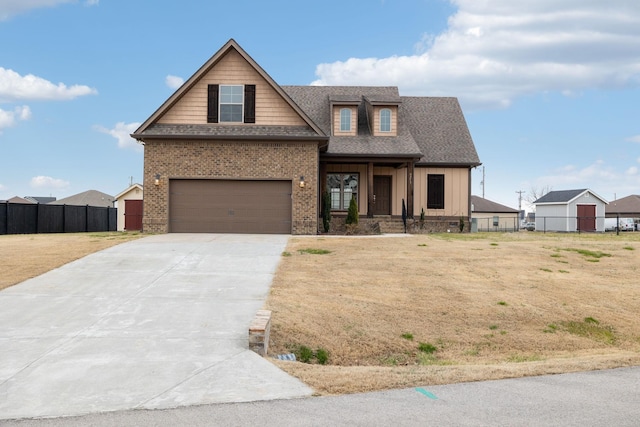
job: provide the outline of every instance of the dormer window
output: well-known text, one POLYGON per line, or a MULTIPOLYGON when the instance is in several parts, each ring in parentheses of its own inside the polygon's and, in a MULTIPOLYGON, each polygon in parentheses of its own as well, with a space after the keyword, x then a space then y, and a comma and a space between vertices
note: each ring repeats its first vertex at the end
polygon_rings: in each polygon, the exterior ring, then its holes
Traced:
POLYGON ((342 108, 340 111, 340 131, 343 132, 350 132, 351 130, 351 113, 352 115, 351 109, 347 108, 342 108))
POLYGON ((387 108, 384 108, 380 110, 380 131, 383 132, 390 132, 391 130, 391 110, 387 108))

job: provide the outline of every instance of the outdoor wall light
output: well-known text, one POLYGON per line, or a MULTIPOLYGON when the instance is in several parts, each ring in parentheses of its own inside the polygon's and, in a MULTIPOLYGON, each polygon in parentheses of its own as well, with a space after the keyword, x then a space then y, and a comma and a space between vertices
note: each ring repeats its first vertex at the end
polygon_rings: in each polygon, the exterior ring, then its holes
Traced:
POLYGON ((299 186, 302 188, 306 187, 305 186, 304 176, 300 176, 299 186))
POLYGON ((160 174, 156 174, 155 176, 155 180, 154 182, 155 186, 159 186, 160 182, 160 174))

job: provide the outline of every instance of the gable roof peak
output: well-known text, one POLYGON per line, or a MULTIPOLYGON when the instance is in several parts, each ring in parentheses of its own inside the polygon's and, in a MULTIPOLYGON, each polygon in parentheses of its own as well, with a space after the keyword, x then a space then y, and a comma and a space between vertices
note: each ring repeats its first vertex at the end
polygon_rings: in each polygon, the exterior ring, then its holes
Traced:
POLYGON ((210 70, 232 49, 239 53, 243 59, 247 61, 284 100, 290 105, 311 128, 321 136, 326 136, 323 132, 293 100, 289 96, 261 66, 232 38, 231 38, 188 79, 144 122, 134 132, 131 136, 136 139, 140 140, 145 137, 141 134, 153 124, 166 112, 210 70))

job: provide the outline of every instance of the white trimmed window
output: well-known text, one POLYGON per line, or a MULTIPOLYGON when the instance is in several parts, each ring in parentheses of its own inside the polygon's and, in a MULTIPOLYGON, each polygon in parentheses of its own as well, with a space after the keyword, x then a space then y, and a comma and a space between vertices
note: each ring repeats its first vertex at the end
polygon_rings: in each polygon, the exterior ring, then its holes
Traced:
POLYGON ((244 98, 244 85, 220 85, 219 112, 220 122, 243 122, 244 98))
POLYGON ((340 131, 343 132, 350 132, 351 130, 351 116, 352 114, 351 109, 347 108, 342 108, 340 111, 340 131))
POLYGON ((383 108, 385 109, 381 109, 379 114, 380 116, 380 131, 383 132, 390 132, 391 130, 391 110, 387 108, 383 108))

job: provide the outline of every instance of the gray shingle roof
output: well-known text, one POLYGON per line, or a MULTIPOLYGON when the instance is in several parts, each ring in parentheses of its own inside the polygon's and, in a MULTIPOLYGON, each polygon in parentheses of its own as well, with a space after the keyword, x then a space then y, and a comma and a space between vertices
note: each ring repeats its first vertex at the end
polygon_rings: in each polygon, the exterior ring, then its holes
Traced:
POLYGON ((402 103, 399 110, 399 117, 409 129, 421 150, 423 155, 417 164, 479 165, 480 161, 463 114, 457 99, 450 97, 402 97, 402 103))
POLYGON ((113 207, 114 197, 96 190, 90 190, 71 196, 53 201, 47 204, 63 205, 62 204, 68 205, 85 206, 85 205, 101 207, 113 207))
POLYGON ((189 138, 216 138, 220 139, 247 138, 309 139, 321 139, 315 131, 307 126, 272 126, 250 125, 230 125, 208 124, 161 124, 155 123, 150 125, 141 133, 142 137, 189 138))
POLYGON ((534 204, 545 203, 563 203, 568 202, 588 190, 589 189, 576 189, 574 190, 569 190, 551 191, 545 195, 533 202, 534 204))
POLYGON ((386 102, 399 104, 397 137, 373 137, 370 133, 365 102, 360 102, 358 113, 358 135, 351 137, 330 137, 327 155, 419 157, 418 164, 467 165, 479 165, 480 162, 459 104, 456 98, 422 97, 409 97, 399 96, 397 87, 333 86, 282 86, 282 88, 301 109, 328 135, 332 135, 331 122, 330 101, 366 99, 371 102, 386 102))
POLYGON ((471 200, 473 207, 473 212, 492 213, 519 213, 518 209, 511 208, 501 204, 492 201, 481 197, 472 195, 471 200))

